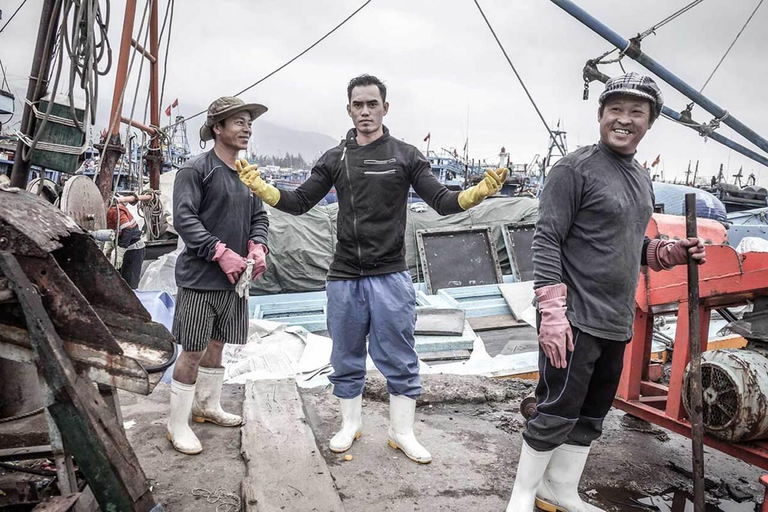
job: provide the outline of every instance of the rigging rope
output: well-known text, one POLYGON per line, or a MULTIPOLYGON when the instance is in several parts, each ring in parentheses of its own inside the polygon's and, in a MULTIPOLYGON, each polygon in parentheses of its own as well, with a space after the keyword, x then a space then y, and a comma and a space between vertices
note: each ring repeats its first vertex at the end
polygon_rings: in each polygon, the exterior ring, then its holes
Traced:
MULTIPOLYGON (((369 4, 374 0, 368 0, 314 43, 298 54, 274 70, 239 92, 233 95, 238 96, 258 85, 286 67, 304 55, 328 37, 347 22, 369 4)), ((171 124, 168 127, 169 130, 182 122, 188 121, 207 112, 203 110, 187 118, 183 121, 171 124)))
POLYGON ((731 50, 754 16, 757 11, 761 6, 764 0, 760 0, 758 4, 749 17, 731 44, 728 48, 725 53, 716 66, 699 91, 701 94, 719 68, 731 50))
MULTIPOLYGON (((649 35, 653 34, 656 35, 656 30, 667 24, 683 14, 697 5, 703 2, 705 0, 695 0, 666 18, 655 24, 644 32, 640 33, 633 39, 639 42, 649 35)), ((617 47, 607 51, 599 57, 592 59, 595 65, 600 64, 604 64, 619 63, 624 73, 624 69, 621 60, 625 57, 625 52, 629 49, 629 45, 624 49, 622 50, 617 58, 609 60, 603 60, 609 55, 619 50, 617 47)), ((630 40, 631 45, 632 40, 630 40)))
POLYGON ((23 6, 26 4, 27 0, 23 0, 22 2, 16 10, 11 16, 5 24, 0 28, 0 32, 1 34, 10 23, 23 6))
POLYGON ((562 148, 552 132, 538 107, 535 101, 532 97, 518 72, 514 66, 505 49, 499 39, 477 0, 473 0, 481 14, 498 45, 521 85, 549 134, 551 139, 562 153, 560 154, 565 154, 565 150, 562 148))
POLYGON ((649 35, 654 34, 655 36, 655 31, 683 14, 697 5, 703 2, 703 0, 695 0, 684 7, 651 27, 642 33, 638 34, 637 40, 640 41, 649 35))

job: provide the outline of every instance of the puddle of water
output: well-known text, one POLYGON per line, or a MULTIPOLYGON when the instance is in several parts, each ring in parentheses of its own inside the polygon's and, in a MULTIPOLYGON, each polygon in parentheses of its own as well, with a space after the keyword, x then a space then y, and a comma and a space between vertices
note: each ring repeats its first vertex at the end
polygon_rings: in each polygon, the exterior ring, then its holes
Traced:
MULTIPOLYGON (((691 495, 678 489, 671 489, 661 494, 653 496, 639 494, 627 490, 612 488, 598 488, 595 499, 605 505, 611 505, 623 511, 674 512, 694 512, 694 508, 691 495)), ((719 506, 707 505, 706 512, 754 512, 759 511, 759 505, 752 501, 737 502, 729 499, 720 499, 719 506)))

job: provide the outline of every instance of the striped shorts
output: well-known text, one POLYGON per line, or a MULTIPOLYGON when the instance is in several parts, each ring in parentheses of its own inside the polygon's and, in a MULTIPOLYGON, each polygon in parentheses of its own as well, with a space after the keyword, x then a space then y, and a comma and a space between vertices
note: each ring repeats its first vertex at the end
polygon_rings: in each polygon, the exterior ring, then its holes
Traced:
POLYGON ((248 328, 248 296, 240 298, 234 290, 197 290, 186 288, 179 288, 177 298, 173 324, 173 333, 176 338, 177 342, 181 344, 184 351, 193 352, 206 350, 210 339, 232 344, 245 344, 247 340, 248 328))

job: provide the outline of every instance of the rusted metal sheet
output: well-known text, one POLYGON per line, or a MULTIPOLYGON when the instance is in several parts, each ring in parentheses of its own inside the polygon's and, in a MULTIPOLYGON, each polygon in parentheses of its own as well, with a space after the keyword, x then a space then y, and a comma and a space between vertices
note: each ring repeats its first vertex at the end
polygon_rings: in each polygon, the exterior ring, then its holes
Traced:
POLYGON ((120 424, 108 408, 88 377, 77 373, 44 308, 39 294, 11 253, 7 251, 0 251, 0 269, 8 278, 23 310, 34 353, 35 362, 39 373, 45 380, 50 392, 50 401, 47 405, 47 409, 59 430, 67 452, 77 454, 78 465, 88 481, 102 510, 119 510, 135 512, 151 511, 155 505, 148 482, 120 424))
POLYGON ((22 191, 15 193, 0 191, 0 250, 11 250, 15 255, 42 256, 61 247, 59 239, 66 237, 73 233, 84 233, 77 223, 50 204, 36 196, 22 191))
MULTIPOLYGON (((158 379, 149 380, 145 368, 159 367, 174 357, 175 340, 165 327, 154 322, 137 297, 85 232, 62 213, 33 195, 0 193, 0 245, 13 252, 25 275, 39 291, 44 307, 67 351, 79 370, 85 371, 96 382, 147 395, 158 379), (14 210, 7 205, 14 205, 20 210, 14 210), (20 212, 26 212, 26 219, 20 212)), ((24 315, 7 278, 0 272, 0 357, 25 362, 31 361, 32 342, 26 328, 24 315)))
POLYGON ((106 218, 106 212, 98 186, 87 176, 82 175, 72 177, 65 183, 60 200, 60 209, 74 220, 82 228, 89 231, 107 229, 106 218))
POLYGON ((32 257, 17 257, 19 263, 27 276, 39 290, 45 307, 59 335, 65 338, 75 338, 88 345, 99 348, 111 354, 121 354, 122 352, 112 335, 80 292, 56 263, 52 256, 46 254, 46 258, 32 257))
POLYGON ((130 287, 120 276, 97 246, 84 234, 73 234, 64 246, 52 253, 54 258, 73 283, 81 292, 87 301, 104 309, 111 310, 129 316, 151 320, 150 316, 130 287))
MULTIPOLYGON (((152 353, 131 347, 133 353, 143 356, 143 360, 132 357, 128 354, 123 355, 111 354, 93 347, 80 343, 70 342, 65 339, 63 343, 64 348, 78 371, 84 372, 95 382, 116 387, 120 389, 144 395, 148 395, 156 384, 149 381, 144 366, 157 366, 168 360, 167 353, 156 351, 152 353)), ((34 363, 32 345, 28 331, 24 328, 0 324, 0 358, 8 359, 24 363, 34 363)))

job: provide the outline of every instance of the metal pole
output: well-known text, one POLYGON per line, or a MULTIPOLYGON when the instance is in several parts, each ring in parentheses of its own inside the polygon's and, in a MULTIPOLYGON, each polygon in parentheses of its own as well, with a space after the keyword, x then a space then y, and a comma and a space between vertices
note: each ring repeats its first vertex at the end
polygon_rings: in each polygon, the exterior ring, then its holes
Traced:
POLYGON ((110 116, 110 122, 111 132, 107 134, 102 150, 100 170, 96 181, 105 205, 109 204, 112 194, 113 175, 115 167, 123 151, 119 134, 120 126, 122 95, 127 78, 130 54, 133 50, 131 43, 135 18, 136 0, 127 0, 126 3, 121 42, 110 116))
MULTIPOLYGON (((688 305, 689 327, 690 363, 689 381, 690 385, 690 409, 692 436, 692 475, 694 487, 694 512, 704 512, 705 508, 704 468, 702 402, 701 355, 701 347, 702 343, 699 312, 699 284, 698 265, 696 261, 689 257, 687 265, 688 275, 688 305)), ((686 234, 688 238, 697 238, 696 199, 696 194, 692 193, 685 196, 686 216, 686 234)))
MULTIPOLYGON (((768 158, 716 132, 712 132, 708 137, 723 145, 767 167, 768 167, 768 158)), ((684 121, 681 114, 664 105, 662 112, 675 120, 684 121)), ((698 131, 697 127, 685 125, 683 125, 694 130, 698 131)))
MULTIPOLYGON (((721 118, 728 112, 708 99, 643 52, 637 46, 630 46, 630 42, 606 26, 570 0, 550 0, 622 51, 628 56, 643 66, 716 117, 721 118)), ((722 122, 768 153, 768 141, 742 123, 732 115, 728 115, 722 122)))
MULTIPOLYGON (((42 7, 36 43, 26 96, 26 100, 30 103, 36 104, 47 90, 48 78, 50 73, 54 34, 53 27, 57 25, 61 9, 61 0, 45 0, 42 7)), ((11 176, 11 186, 25 188, 28 180, 31 163, 23 160, 22 156, 25 145, 20 139, 17 144, 11 176)), ((23 134, 31 137, 34 133, 35 121, 31 106, 25 102, 20 128, 23 134)))
MULTIPOLYGON (((155 60, 151 61, 150 72, 150 126, 160 127, 159 84, 159 29, 158 25, 159 19, 159 0, 152 0, 150 23, 150 52, 155 60)), ((159 136, 156 134, 150 141, 148 152, 146 156, 151 190, 159 190, 159 182, 161 167, 163 159, 159 136)))

